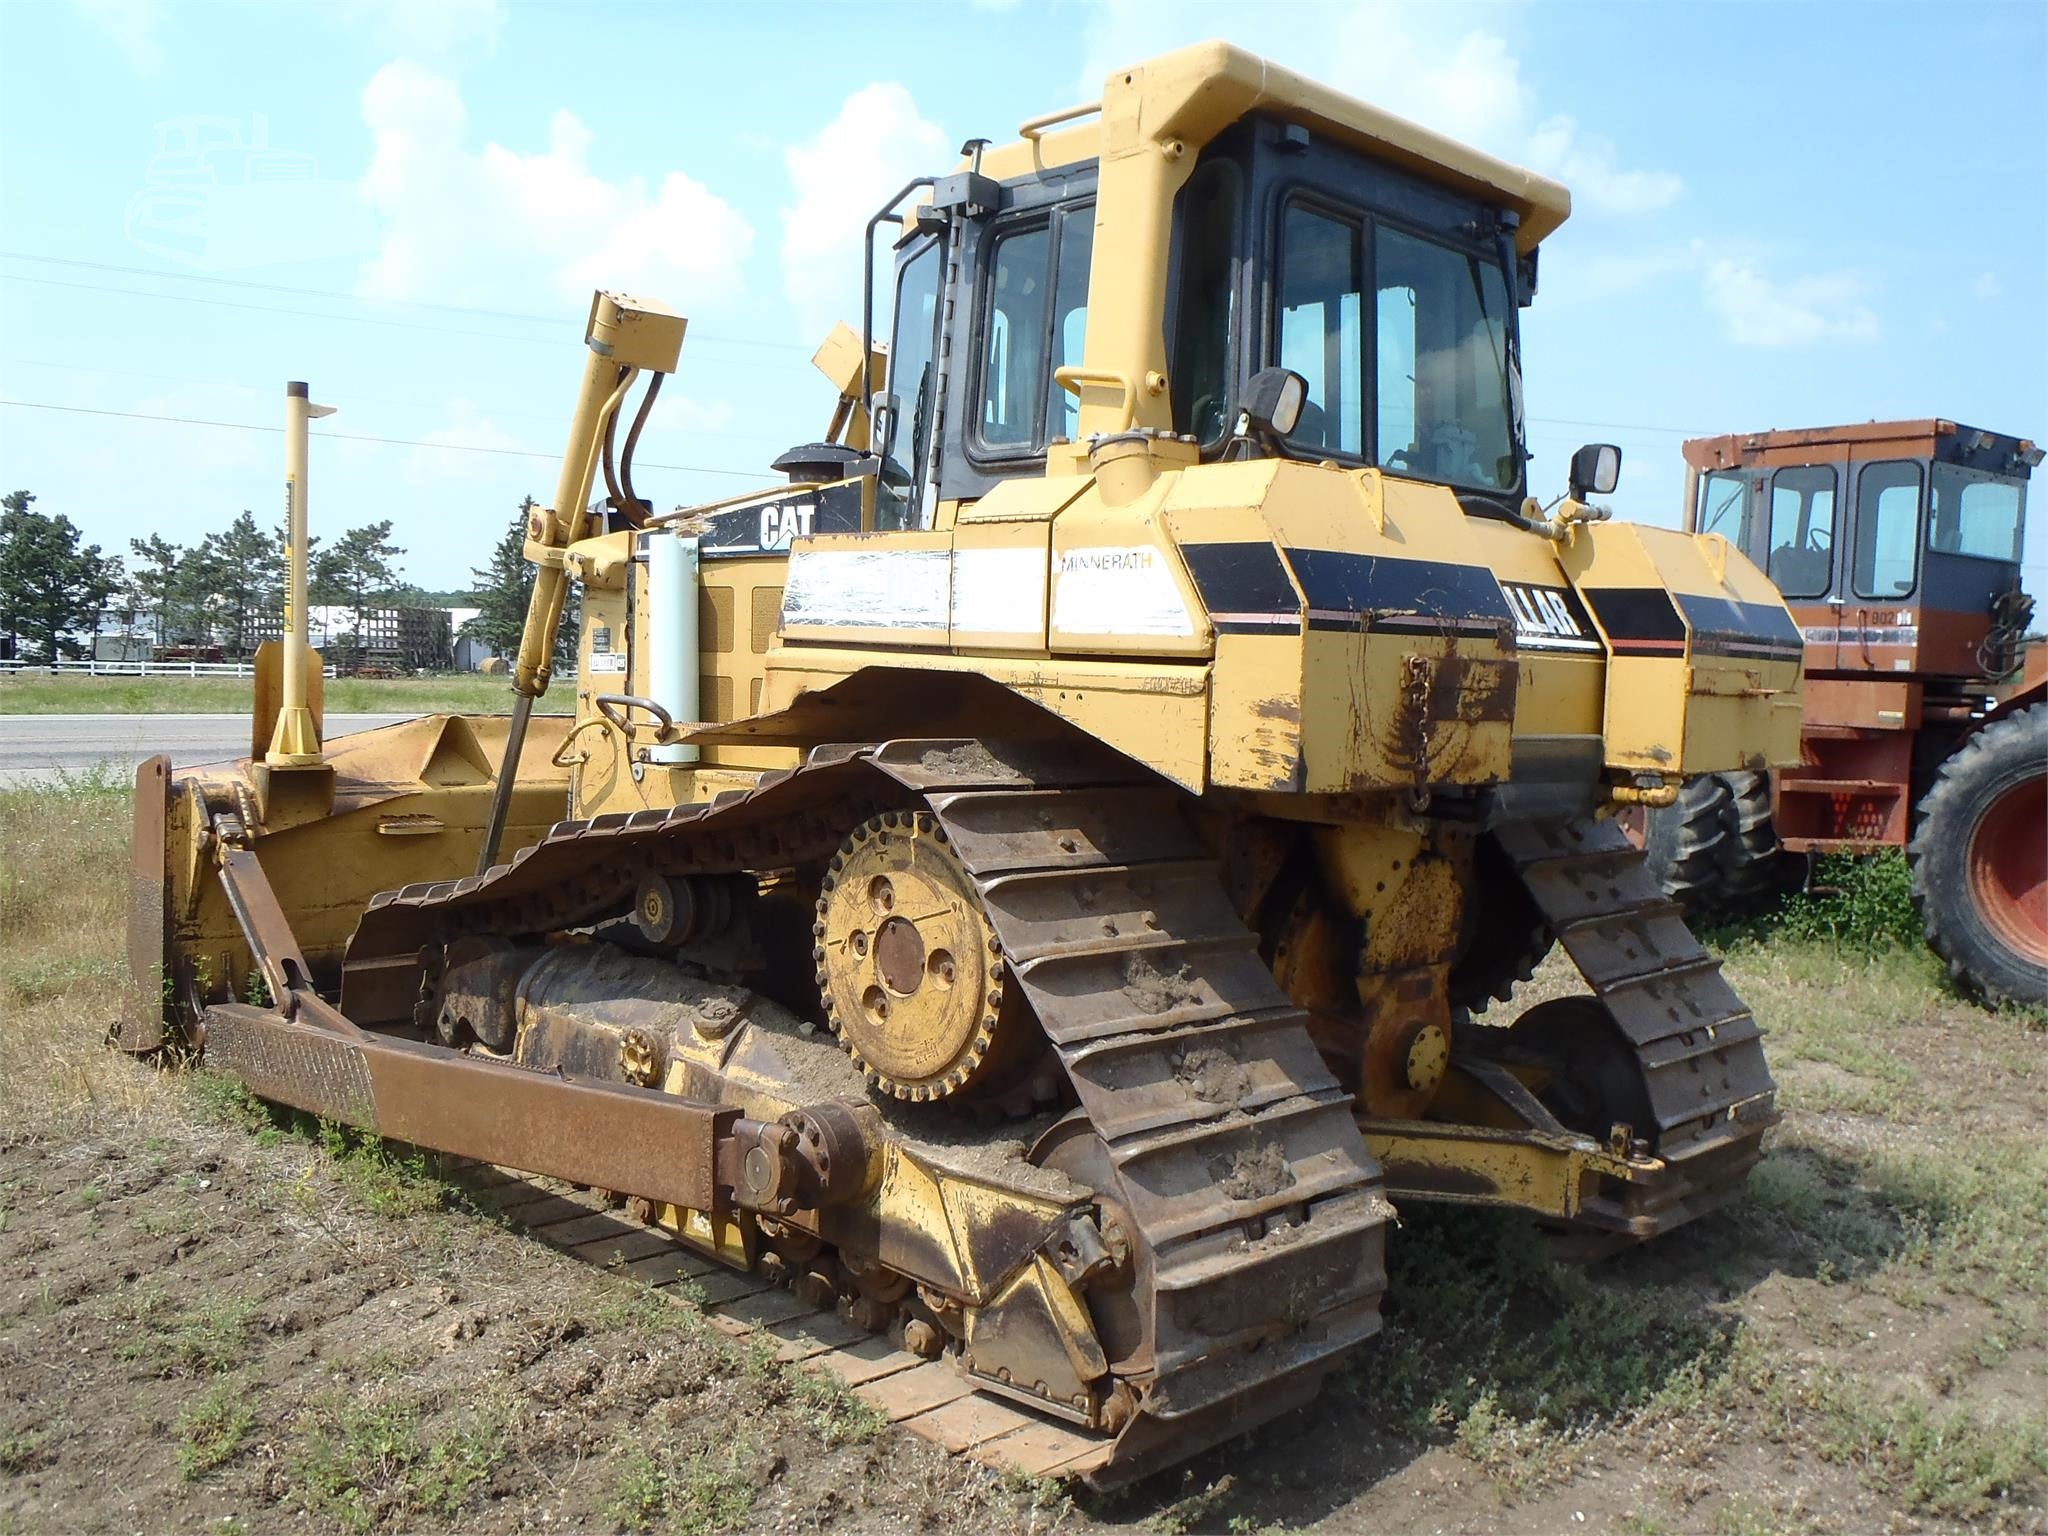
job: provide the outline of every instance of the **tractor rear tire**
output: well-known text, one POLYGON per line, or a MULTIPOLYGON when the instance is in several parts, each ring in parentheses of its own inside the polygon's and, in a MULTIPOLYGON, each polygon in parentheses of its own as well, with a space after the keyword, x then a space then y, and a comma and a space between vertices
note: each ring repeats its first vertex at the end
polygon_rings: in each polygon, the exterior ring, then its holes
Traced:
POLYGON ((1941 766, 1919 806, 1919 822, 1909 847, 1912 897, 1932 948, 1944 959, 1953 980, 1993 1000, 2048 1007, 2048 702, 2018 711, 1975 732, 1941 766))
POLYGON ((1694 914, 1714 909, 1724 898, 1729 847, 1735 833, 1730 787, 1722 776, 1709 773, 1685 782, 1675 803, 1648 811, 1644 840, 1648 871, 1664 892, 1694 914))
POLYGON ((1796 881, 1795 860, 1784 850, 1774 829, 1770 776, 1761 772, 1739 772, 1719 775, 1729 789, 1729 837, 1724 846, 1723 873, 1716 906, 1729 915, 1738 915, 1771 904, 1796 881))

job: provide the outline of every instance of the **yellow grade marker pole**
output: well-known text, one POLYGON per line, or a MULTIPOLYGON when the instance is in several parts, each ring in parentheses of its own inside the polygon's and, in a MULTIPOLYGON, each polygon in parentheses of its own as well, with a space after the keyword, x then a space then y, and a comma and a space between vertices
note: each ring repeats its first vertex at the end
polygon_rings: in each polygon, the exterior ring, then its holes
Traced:
POLYGON ((265 759, 267 766, 288 768, 317 766, 322 760, 322 741, 307 701, 308 625, 307 480, 310 420, 333 414, 336 407, 311 404, 307 382, 294 381, 286 383, 286 482, 287 592, 283 643, 281 704, 265 759))

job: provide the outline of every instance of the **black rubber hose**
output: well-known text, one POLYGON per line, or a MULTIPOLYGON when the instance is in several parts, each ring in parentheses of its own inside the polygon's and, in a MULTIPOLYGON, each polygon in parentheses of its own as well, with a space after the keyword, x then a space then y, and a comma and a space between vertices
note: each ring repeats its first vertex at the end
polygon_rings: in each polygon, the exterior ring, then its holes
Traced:
POLYGON ((664 374, 656 372, 652 376, 628 433, 618 470, 626 494, 621 510, 630 527, 642 527, 652 507, 637 498, 632 481, 632 463, 639 438, 663 383, 664 374))
MULTIPOLYGON (((614 462, 614 446, 617 412, 613 411, 607 419, 602 444, 602 464, 604 477, 610 502, 615 508, 624 506, 614 462)), ((626 378, 628 370, 622 366, 615 380, 614 389, 626 378)))

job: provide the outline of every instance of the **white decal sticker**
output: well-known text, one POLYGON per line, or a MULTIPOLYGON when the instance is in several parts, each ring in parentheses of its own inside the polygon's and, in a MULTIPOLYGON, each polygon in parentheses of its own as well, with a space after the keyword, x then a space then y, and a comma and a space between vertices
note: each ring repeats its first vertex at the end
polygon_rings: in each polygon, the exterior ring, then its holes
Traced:
POLYGON ((1164 554, 1154 547, 1071 549, 1056 556, 1051 629, 1069 634, 1191 636, 1196 628, 1164 554))
POLYGON ((1598 653, 1603 646, 1575 611, 1575 602, 1563 588, 1501 580, 1498 585, 1514 619, 1518 646, 1524 649, 1598 653))
POLYGON ((758 547, 764 552, 788 549, 793 538, 809 536, 812 532, 816 509, 815 503, 797 503, 764 506, 759 513, 758 547))
POLYGON ((1044 634, 1047 557, 1042 550, 1025 548, 959 549, 953 553, 951 600, 951 625, 955 631, 1040 637, 1044 634))
POLYGON ((589 671, 594 674, 624 674, 627 670, 627 655, 622 652, 593 652, 589 659, 589 671))
POLYGON ((784 629, 835 627, 944 630, 948 625, 949 552, 944 550, 894 550, 873 548, 853 550, 798 550, 791 556, 783 600, 782 623, 784 629))

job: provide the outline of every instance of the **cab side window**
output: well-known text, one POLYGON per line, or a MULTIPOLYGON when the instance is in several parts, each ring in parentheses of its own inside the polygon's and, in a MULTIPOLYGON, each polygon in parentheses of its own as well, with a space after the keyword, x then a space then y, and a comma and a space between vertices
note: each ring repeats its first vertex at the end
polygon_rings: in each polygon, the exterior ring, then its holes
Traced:
POLYGON ((1945 463, 1934 464, 1930 479, 1931 513, 1929 547, 1938 552, 2015 562, 2021 558, 2025 483, 1945 463))
POLYGON ((1719 534, 1738 549, 1746 549, 1749 514, 1749 477, 1737 472, 1714 471, 1704 476, 1701 482, 1695 532, 1719 534))
POLYGON ((1909 461, 1890 461, 1863 465, 1858 477, 1853 583, 1857 597, 1887 599, 1908 595, 1914 587, 1917 571, 1921 477, 1920 465, 1909 461))
POLYGON ((1243 189, 1237 165, 1226 159, 1201 166, 1183 190, 1175 228, 1181 241, 1179 287, 1170 371, 1174 422, 1180 431, 1193 434, 1206 449, 1222 441, 1231 400, 1230 363, 1239 270, 1239 207, 1243 189))
POLYGON ((1780 469, 1771 478, 1768 568, 1769 577, 1785 597, 1808 598, 1825 596, 1831 583, 1835 520, 1836 474, 1830 465, 1780 469))
POLYGON ((1051 436, 1070 436, 1077 416, 1073 397, 1056 381, 1059 368, 1080 364, 1085 332, 1093 227, 1093 204, 1076 204, 1031 224, 1013 225, 993 233, 984 265, 983 311, 974 438, 983 455, 1002 458, 1040 454, 1051 436))
POLYGON ((1278 312, 1279 364, 1301 375, 1308 387, 1299 422, 1287 441, 1298 449, 1362 453, 1364 436, 1363 371, 1364 366, 1362 236, 1359 224, 1291 202, 1283 214, 1278 312))
POLYGON ((882 427, 882 460, 877 489, 876 518, 878 528, 893 529, 924 526, 924 488, 929 478, 934 397, 933 365, 942 246, 934 240, 909 256, 899 268, 887 387, 887 415, 882 427))

